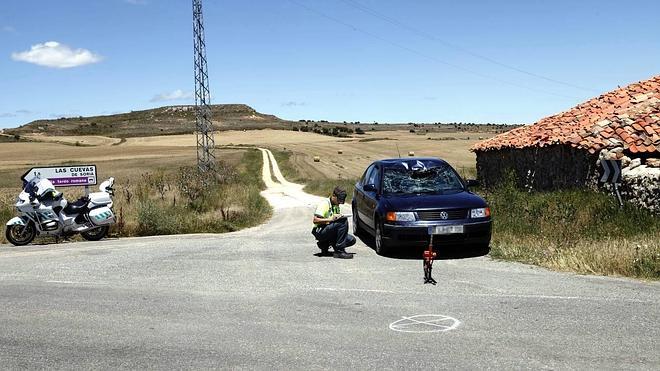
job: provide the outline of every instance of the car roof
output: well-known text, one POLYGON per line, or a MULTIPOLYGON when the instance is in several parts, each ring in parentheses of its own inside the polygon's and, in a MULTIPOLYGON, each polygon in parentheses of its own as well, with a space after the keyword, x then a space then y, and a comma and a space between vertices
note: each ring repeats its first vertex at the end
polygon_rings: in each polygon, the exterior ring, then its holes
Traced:
POLYGON ((408 163, 416 161, 427 163, 431 162, 438 165, 447 164, 444 160, 438 158, 426 157, 409 157, 403 158, 383 159, 375 162, 380 164, 384 167, 394 167, 399 165, 403 163, 408 163))

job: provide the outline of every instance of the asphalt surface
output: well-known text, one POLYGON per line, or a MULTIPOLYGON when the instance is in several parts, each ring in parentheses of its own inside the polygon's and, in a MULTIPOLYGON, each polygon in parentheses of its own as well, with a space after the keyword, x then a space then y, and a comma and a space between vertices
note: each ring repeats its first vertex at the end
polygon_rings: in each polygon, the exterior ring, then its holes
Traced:
MULTIPOLYGON (((0 246, 0 368, 147 369, 422 369, 660 369, 660 284, 631 280, 566 274, 454 251, 433 265, 438 286, 423 285, 422 263, 413 252, 390 258, 380 257, 362 240, 348 251, 355 253, 354 260, 315 256, 317 249, 310 233, 313 197, 278 206, 272 219, 265 225, 231 234, 149 237, 66 244, 20 247, 0 246)), ((291 189, 283 188, 267 196, 294 199, 291 189)))

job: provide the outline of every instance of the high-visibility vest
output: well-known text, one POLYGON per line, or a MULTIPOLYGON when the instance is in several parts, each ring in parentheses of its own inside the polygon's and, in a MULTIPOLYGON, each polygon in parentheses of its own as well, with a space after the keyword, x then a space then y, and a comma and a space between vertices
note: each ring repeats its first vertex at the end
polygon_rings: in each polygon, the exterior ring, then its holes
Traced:
MULTIPOLYGON (((333 215, 341 213, 339 205, 332 205, 330 198, 327 198, 317 206, 316 210, 314 215, 320 218, 328 218, 333 215)), ((315 223, 315 226, 318 227, 325 224, 319 224, 315 223)))

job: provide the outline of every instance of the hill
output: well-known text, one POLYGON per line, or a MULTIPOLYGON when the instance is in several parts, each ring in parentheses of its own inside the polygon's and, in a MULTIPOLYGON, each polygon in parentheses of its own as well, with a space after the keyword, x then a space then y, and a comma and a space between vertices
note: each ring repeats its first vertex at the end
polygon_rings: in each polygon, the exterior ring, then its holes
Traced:
MULTIPOLYGON (((98 135, 112 137, 136 137, 193 133, 195 128, 194 106, 169 106, 153 109, 102 116, 63 118, 47 120, 37 120, 16 128, 4 130, 7 135, 44 134, 58 136, 85 135, 98 135)), ((271 128, 292 129, 294 122, 283 120, 273 115, 263 114, 244 104, 220 104, 212 106, 213 125, 216 130, 234 130, 271 128)))

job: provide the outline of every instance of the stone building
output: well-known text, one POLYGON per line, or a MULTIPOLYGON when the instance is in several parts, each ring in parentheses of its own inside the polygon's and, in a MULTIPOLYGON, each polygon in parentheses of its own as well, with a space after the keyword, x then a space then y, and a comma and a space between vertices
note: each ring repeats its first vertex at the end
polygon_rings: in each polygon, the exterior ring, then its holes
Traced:
POLYGON ((523 126, 477 143, 470 149, 476 153, 478 177, 485 186, 493 186, 500 182, 507 173, 512 172, 516 175, 519 185, 540 190, 544 190, 584 186, 593 182, 599 169, 599 156, 622 159, 625 174, 642 174, 660 178, 659 162, 660 154, 660 75, 647 80, 631 84, 599 96, 561 113, 544 118, 532 125, 523 126), (640 167, 633 173, 631 167, 640 167))

